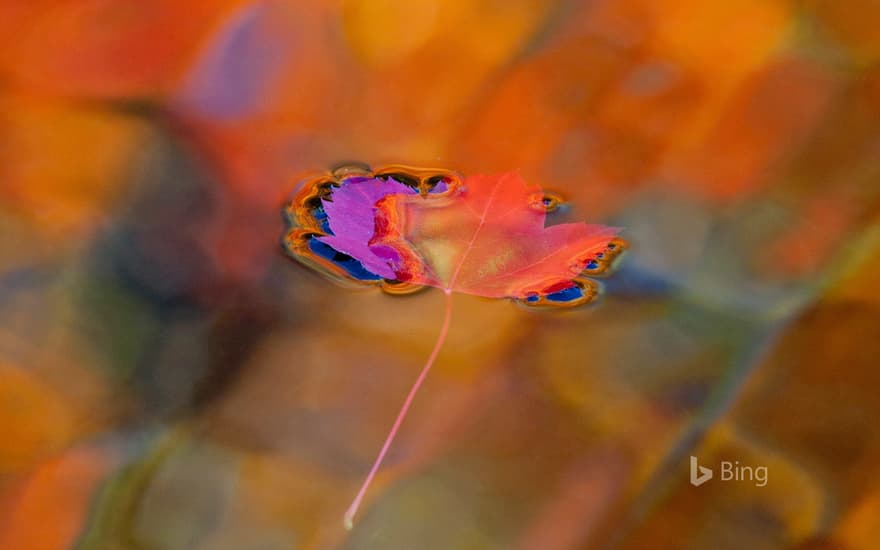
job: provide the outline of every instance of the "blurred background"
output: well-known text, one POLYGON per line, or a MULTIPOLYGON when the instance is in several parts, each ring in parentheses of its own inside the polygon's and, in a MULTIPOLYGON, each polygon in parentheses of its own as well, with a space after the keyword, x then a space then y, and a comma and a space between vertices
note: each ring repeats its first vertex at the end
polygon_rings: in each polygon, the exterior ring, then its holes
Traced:
POLYGON ((166 0, 2 0, 0 4, 0 503, 0 548, 11 550, 98 549, 126 550, 413 549, 880 549, 880 370, 880 3, 874 0, 343 0, 330 1, 166 0), (528 180, 565 197, 573 218, 623 226, 631 247, 597 304, 568 311, 531 311, 508 302, 456 295, 450 337, 349 533, 341 520, 431 346, 442 318, 442 293, 432 290, 405 297, 340 287, 282 255, 280 207, 300 179, 349 161, 445 168, 468 174, 518 170, 528 180), (715 479, 697 488, 688 483, 689 455, 710 466, 724 460, 768 468, 768 485, 715 479))

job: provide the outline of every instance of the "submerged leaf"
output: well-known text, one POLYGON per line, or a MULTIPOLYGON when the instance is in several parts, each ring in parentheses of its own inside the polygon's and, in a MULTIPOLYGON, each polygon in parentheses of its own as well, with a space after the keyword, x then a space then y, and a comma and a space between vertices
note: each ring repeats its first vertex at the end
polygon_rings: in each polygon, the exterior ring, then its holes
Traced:
POLYGON ((374 232, 377 202, 389 195, 396 194, 406 195, 415 193, 412 189, 392 179, 383 180, 375 178, 356 177, 344 180, 339 188, 335 189, 331 199, 326 198, 322 199, 322 205, 327 217, 332 235, 319 237, 318 240, 345 254, 357 259, 365 269, 382 277, 394 280, 395 274, 389 265, 392 258, 385 257, 368 247, 374 232))

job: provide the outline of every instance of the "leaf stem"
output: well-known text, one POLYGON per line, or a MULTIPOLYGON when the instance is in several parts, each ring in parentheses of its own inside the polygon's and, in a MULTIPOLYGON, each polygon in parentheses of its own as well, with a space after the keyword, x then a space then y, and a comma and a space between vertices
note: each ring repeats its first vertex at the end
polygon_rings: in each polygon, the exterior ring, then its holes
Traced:
POLYGON ((353 526, 353 518, 357 512, 363 498, 382 462, 403 421, 414 398, 435 361, 446 339, 451 320, 452 308, 452 289, 443 289, 445 296, 445 313, 441 328, 432 351, 407 396, 370 471, 364 481, 358 493, 344 515, 344 526, 349 531, 353 526))

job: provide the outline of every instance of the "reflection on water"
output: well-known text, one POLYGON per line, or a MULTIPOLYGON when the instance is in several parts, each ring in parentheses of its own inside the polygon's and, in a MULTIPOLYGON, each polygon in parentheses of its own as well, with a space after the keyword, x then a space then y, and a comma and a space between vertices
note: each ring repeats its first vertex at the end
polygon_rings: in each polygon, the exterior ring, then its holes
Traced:
POLYGON ((880 240, 877 147, 880 128, 880 14, 871 0, 504 2, 449 0, 290 3, 274 1, 28 2, 0 0, 0 121, 0 243, 0 548, 20 550, 82 549, 497 548, 873 548, 880 539, 878 388, 880 240), (366 497, 352 532, 340 521, 431 347, 443 319, 444 292, 386 279, 314 237, 330 233, 321 199, 343 180, 371 174, 427 194, 454 187, 460 175, 512 172, 548 191, 529 202, 553 225, 584 220, 625 228, 626 256, 610 278, 598 277, 623 243, 584 259, 584 280, 521 297, 530 307, 457 293, 446 344, 366 497), (765 487, 713 479, 696 488, 687 481, 691 455, 707 466, 725 461, 768 467, 765 487), (329 172, 289 195, 306 173, 334 166, 329 172), (450 169, 416 170, 399 162, 450 169))

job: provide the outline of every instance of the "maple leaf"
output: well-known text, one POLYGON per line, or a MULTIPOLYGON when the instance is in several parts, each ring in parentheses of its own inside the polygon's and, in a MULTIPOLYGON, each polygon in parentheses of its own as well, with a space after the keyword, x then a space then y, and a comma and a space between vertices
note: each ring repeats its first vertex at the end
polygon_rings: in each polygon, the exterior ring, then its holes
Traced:
POLYGON ((619 230, 612 227, 574 223, 545 227, 544 195, 539 187, 527 184, 516 172, 493 176, 472 176, 437 193, 391 192, 399 184, 391 180, 384 184, 371 181, 343 182, 341 189, 333 192, 333 202, 324 204, 334 236, 320 239, 357 259, 367 268, 387 278, 390 273, 398 280, 441 288, 446 295, 445 313, 440 332, 431 353, 406 398, 369 473, 344 517, 346 528, 352 528, 353 519, 372 480, 379 468, 415 396, 442 348, 451 322, 453 291, 489 297, 523 298, 552 289, 564 289, 585 270, 588 264, 608 249, 619 230), (373 216, 373 233, 368 240, 369 220, 373 216), (353 219, 339 220, 347 214, 353 219))
POLYGON ((388 195, 379 200, 376 210, 376 232, 371 241, 370 250, 392 249, 397 252, 391 265, 398 279, 441 288, 448 293, 453 291, 489 297, 508 297, 519 298, 571 281, 580 275, 589 261, 604 250, 619 232, 618 228, 582 223, 569 223, 545 227, 545 210, 541 201, 544 194, 539 187, 527 184, 516 172, 492 176, 472 176, 440 196, 388 195))
MULTIPOLYGON (((458 292, 494 298, 507 297, 523 300, 531 305, 554 302, 553 293, 563 293, 565 305, 587 302, 592 295, 574 292, 576 299, 569 301, 567 292, 585 290, 579 276, 603 271, 620 250, 616 238, 618 228, 578 223, 546 226, 547 197, 538 186, 529 185, 516 173, 469 177, 462 181, 453 177, 410 174, 397 170, 412 186, 404 185, 389 175, 365 175, 351 176, 315 187, 307 187, 298 195, 297 208, 292 215, 310 229, 295 229, 289 234, 295 244, 315 230, 317 240, 359 262, 366 270, 387 280, 441 288, 446 295, 444 320, 432 350, 410 390, 364 482, 344 516, 345 527, 351 529, 355 515, 417 393, 443 346, 452 319, 452 294, 458 292), (319 196, 322 212, 310 209, 319 196), (327 228, 317 220, 326 214, 327 228)), ((294 244, 289 249, 295 254, 309 254, 310 247, 294 244)))

